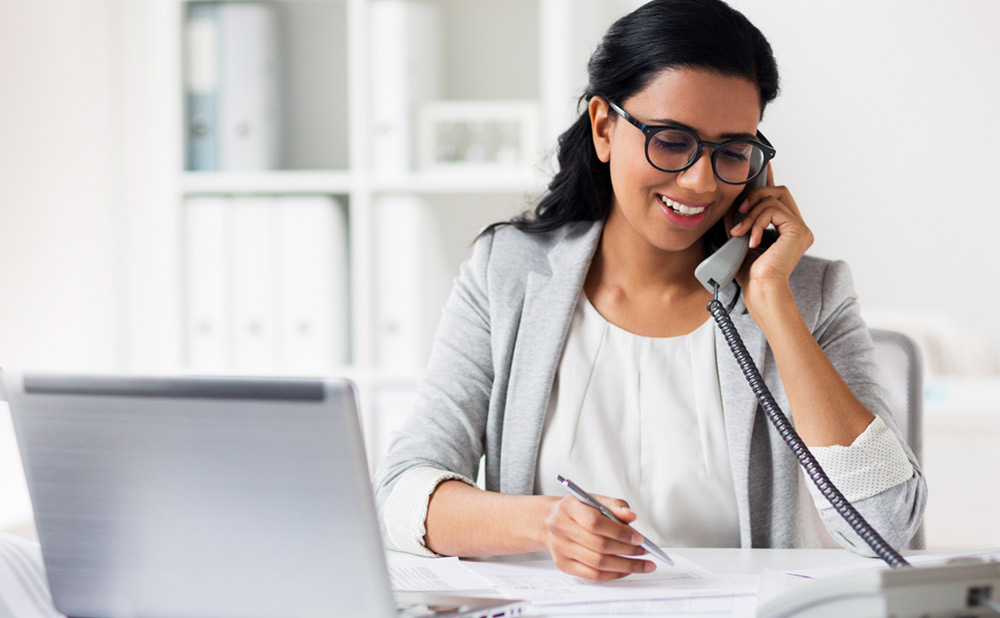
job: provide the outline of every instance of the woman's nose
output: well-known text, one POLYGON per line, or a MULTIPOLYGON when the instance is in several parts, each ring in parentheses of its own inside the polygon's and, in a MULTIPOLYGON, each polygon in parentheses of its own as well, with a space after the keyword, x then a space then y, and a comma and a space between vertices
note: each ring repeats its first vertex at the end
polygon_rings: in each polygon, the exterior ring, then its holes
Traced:
POLYGON ((717 180, 713 168, 710 154, 703 151, 692 166, 678 173, 677 182, 680 186, 687 188, 697 193, 701 194, 714 192, 717 188, 717 180))

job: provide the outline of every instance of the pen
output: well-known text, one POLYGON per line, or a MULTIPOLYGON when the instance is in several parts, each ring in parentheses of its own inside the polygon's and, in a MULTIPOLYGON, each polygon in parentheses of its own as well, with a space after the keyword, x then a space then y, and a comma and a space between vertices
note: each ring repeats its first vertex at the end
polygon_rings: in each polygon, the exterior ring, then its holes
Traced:
MULTIPOLYGON (((557 480, 576 498, 585 504, 597 510, 602 514, 610 519, 619 523, 624 523, 607 508, 588 493, 570 480, 557 474, 557 480)), ((647 537, 643 536, 643 541, 641 545, 646 551, 671 566, 675 564, 673 560, 661 549, 651 541, 647 537)))

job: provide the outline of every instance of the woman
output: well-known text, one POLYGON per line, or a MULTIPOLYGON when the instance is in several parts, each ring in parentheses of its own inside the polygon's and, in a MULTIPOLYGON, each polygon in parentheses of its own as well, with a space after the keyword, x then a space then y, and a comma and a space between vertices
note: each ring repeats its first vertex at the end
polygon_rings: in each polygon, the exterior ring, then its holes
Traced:
POLYGON ((695 268, 726 235, 749 236, 753 257, 720 293, 771 390, 834 482, 889 543, 898 549, 912 537, 922 518, 927 491, 916 460, 899 438, 874 378, 873 346, 859 312, 847 265, 803 256, 813 239, 788 188, 775 185, 767 161, 773 153, 756 134, 765 106, 777 95, 777 68, 768 42, 750 22, 719 0, 654 0, 614 23, 590 60, 586 110, 559 141, 559 170, 533 215, 493 226, 480 235, 447 303, 427 371, 419 386, 417 411, 395 441, 376 479, 376 493, 386 537, 398 550, 468 556, 548 550, 562 571, 604 581, 655 568, 643 555, 638 529, 662 546, 792 547, 818 545, 827 537, 864 554, 869 549, 803 480, 794 457, 770 428, 705 308, 712 295, 692 276, 695 268), (615 523, 560 490, 557 473, 598 494, 625 524, 615 523), (767 185, 740 195, 759 174, 767 174, 767 185), (778 237, 766 250, 760 239, 770 225, 778 237), (473 484, 484 457, 486 492, 473 484))

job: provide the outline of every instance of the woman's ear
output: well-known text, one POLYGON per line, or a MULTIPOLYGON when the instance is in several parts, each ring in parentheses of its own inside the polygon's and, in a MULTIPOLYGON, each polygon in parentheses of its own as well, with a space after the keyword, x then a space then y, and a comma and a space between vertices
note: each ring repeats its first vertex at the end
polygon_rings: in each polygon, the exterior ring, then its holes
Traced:
POLYGON ((599 160, 606 163, 610 160, 610 133, 613 122, 609 116, 610 108, 606 100, 598 96, 593 96, 588 105, 588 110, 591 122, 592 136, 596 153, 599 160))

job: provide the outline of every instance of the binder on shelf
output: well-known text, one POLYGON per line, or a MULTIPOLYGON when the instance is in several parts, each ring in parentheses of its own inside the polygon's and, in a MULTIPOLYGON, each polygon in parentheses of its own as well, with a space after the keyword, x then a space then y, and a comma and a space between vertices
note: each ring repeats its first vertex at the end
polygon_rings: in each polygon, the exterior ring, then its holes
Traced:
POLYGON ((188 369, 198 372, 226 373, 322 375, 349 362, 349 282, 347 217, 345 205, 329 196, 245 197, 189 197, 185 202, 184 239, 186 304, 185 356, 188 369))
POLYGON ((420 103, 441 97, 442 88, 443 41, 441 8, 429 2, 412 0, 382 0, 371 3, 370 71, 372 94, 372 169, 377 172, 401 173, 412 169, 415 157, 415 112, 420 103))
POLYGON ((345 206, 331 196, 294 196, 275 198, 276 226, 276 274, 278 306, 277 325, 277 359, 282 372, 314 374, 327 372, 332 367, 348 364, 349 354, 349 285, 347 216, 345 206))
POLYGON ((187 5, 187 17, 184 25, 186 129, 187 170, 218 170, 218 90, 219 86, 218 63, 219 46, 218 5, 211 3, 192 3, 187 5))
POLYGON ((278 163, 278 144, 280 115, 279 104, 279 82, 277 5, 271 3, 221 3, 218 8, 221 36, 220 155, 220 170, 263 170, 276 168, 278 163))
POLYGON ((273 199, 268 197, 238 197, 231 199, 231 214, 232 238, 230 258, 229 281, 233 288, 232 337, 232 370, 243 373, 273 373, 277 368, 275 356, 275 330, 276 298, 275 293, 274 218, 273 199))
POLYGON ((225 197, 190 197, 184 201, 184 265, 186 298, 185 335, 185 355, 188 368, 201 372, 221 372, 227 370, 229 363, 229 298, 227 285, 229 270, 229 206, 225 197))
POLYGON ((406 374, 422 371, 427 362, 443 304, 451 285, 454 268, 445 252, 446 244, 441 237, 442 231, 425 199, 412 195, 383 195, 374 199, 374 224, 377 231, 375 263, 376 295, 376 355, 381 368, 406 374))
POLYGON ((378 197, 374 202, 374 225, 377 230, 375 264, 376 294, 377 354, 378 362, 383 369, 408 371, 415 367, 421 352, 419 332, 421 324, 419 307, 421 268, 418 257, 420 253, 420 237, 423 201, 420 197, 405 195, 388 195, 378 197))
POLYGON ((271 3, 220 2, 222 3, 189 3, 185 29, 187 64, 185 78, 188 120, 188 168, 197 171, 220 170, 264 170, 278 167, 280 147, 280 128, 278 7, 271 3))

